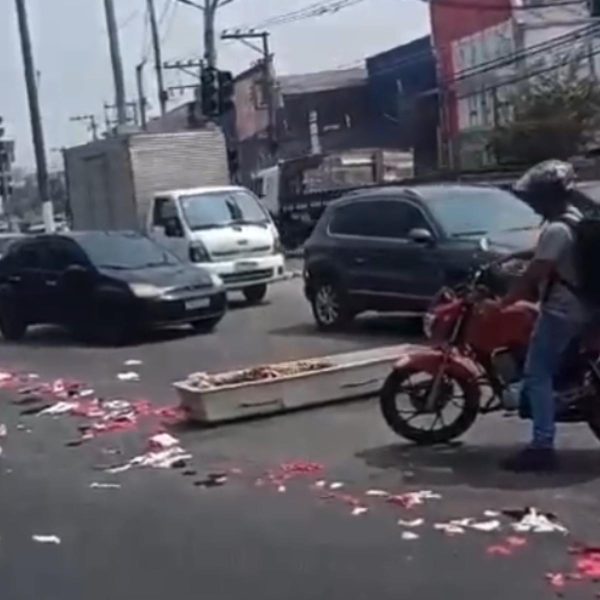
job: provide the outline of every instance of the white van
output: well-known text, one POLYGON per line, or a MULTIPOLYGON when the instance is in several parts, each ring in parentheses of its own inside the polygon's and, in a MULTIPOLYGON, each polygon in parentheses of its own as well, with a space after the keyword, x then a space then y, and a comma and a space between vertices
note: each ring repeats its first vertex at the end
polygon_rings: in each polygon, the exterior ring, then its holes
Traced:
POLYGON ((206 187, 165 191, 154 195, 147 216, 147 231, 150 236, 179 256, 221 277, 228 291, 241 290, 249 302, 258 303, 265 297, 268 285, 284 277, 284 259, 277 230, 269 214, 252 192, 242 187, 228 186, 224 187, 206 187))

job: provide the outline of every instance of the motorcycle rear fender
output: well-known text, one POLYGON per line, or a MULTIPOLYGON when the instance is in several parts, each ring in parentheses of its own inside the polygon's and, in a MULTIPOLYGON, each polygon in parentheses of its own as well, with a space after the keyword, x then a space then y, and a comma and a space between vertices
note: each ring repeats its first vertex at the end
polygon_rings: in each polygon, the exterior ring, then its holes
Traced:
MULTIPOLYGON (((434 375, 438 372, 444 361, 444 351, 440 349, 424 347, 414 347, 404 353, 396 362, 394 366, 394 370, 411 370, 429 373, 434 375)), ((481 374, 476 364, 470 359, 455 352, 453 352, 446 358, 445 371, 454 378, 464 381, 472 381, 478 378, 481 374)))

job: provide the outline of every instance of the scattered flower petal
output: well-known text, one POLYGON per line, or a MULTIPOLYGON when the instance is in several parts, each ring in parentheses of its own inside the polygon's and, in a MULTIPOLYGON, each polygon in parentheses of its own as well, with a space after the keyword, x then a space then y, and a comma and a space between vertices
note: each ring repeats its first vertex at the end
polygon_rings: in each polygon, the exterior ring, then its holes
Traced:
POLYGON ((401 535, 402 539, 406 541, 413 541, 419 539, 419 535, 413 532, 408 531, 404 531, 401 535))
POLYGON ((61 539, 55 535, 33 535, 32 537, 33 541, 40 543, 47 544, 53 544, 58 545, 61 543, 61 539))
POLYGON ((409 520, 398 520, 397 524, 402 527, 411 528, 416 528, 421 526, 425 523, 423 518, 417 518, 419 519, 409 520))
POLYGON ((365 514, 367 511, 368 513, 368 508, 360 506, 356 506, 352 511, 352 516, 359 516, 365 514))

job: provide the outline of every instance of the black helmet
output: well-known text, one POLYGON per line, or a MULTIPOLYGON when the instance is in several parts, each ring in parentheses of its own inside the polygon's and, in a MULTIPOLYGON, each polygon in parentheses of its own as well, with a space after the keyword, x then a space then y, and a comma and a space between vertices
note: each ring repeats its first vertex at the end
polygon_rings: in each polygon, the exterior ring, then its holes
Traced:
POLYGON ((516 183, 513 189, 521 197, 539 202, 564 201, 570 194, 574 187, 575 181, 575 172, 573 166, 567 162, 553 159, 544 161, 530 168, 516 183))

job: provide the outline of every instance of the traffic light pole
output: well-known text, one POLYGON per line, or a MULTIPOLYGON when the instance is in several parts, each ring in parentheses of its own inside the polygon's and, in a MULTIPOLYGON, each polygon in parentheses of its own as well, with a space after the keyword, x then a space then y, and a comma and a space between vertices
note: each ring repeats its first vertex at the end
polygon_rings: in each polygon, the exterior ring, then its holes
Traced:
POLYGON ((49 184, 43 132, 39 103, 35 69, 28 25, 27 12, 24 0, 15 0, 22 51, 27 92, 32 130, 32 135, 36 161, 38 192, 42 205, 42 210, 45 229, 48 233, 55 230, 53 208, 49 193, 49 184))
POLYGON ((155 66, 160 107, 162 116, 166 111, 167 96, 164 85, 161 46, 156 15, 154 0, 147 0, 148 13, 150 20, 154 52, 155 66))

